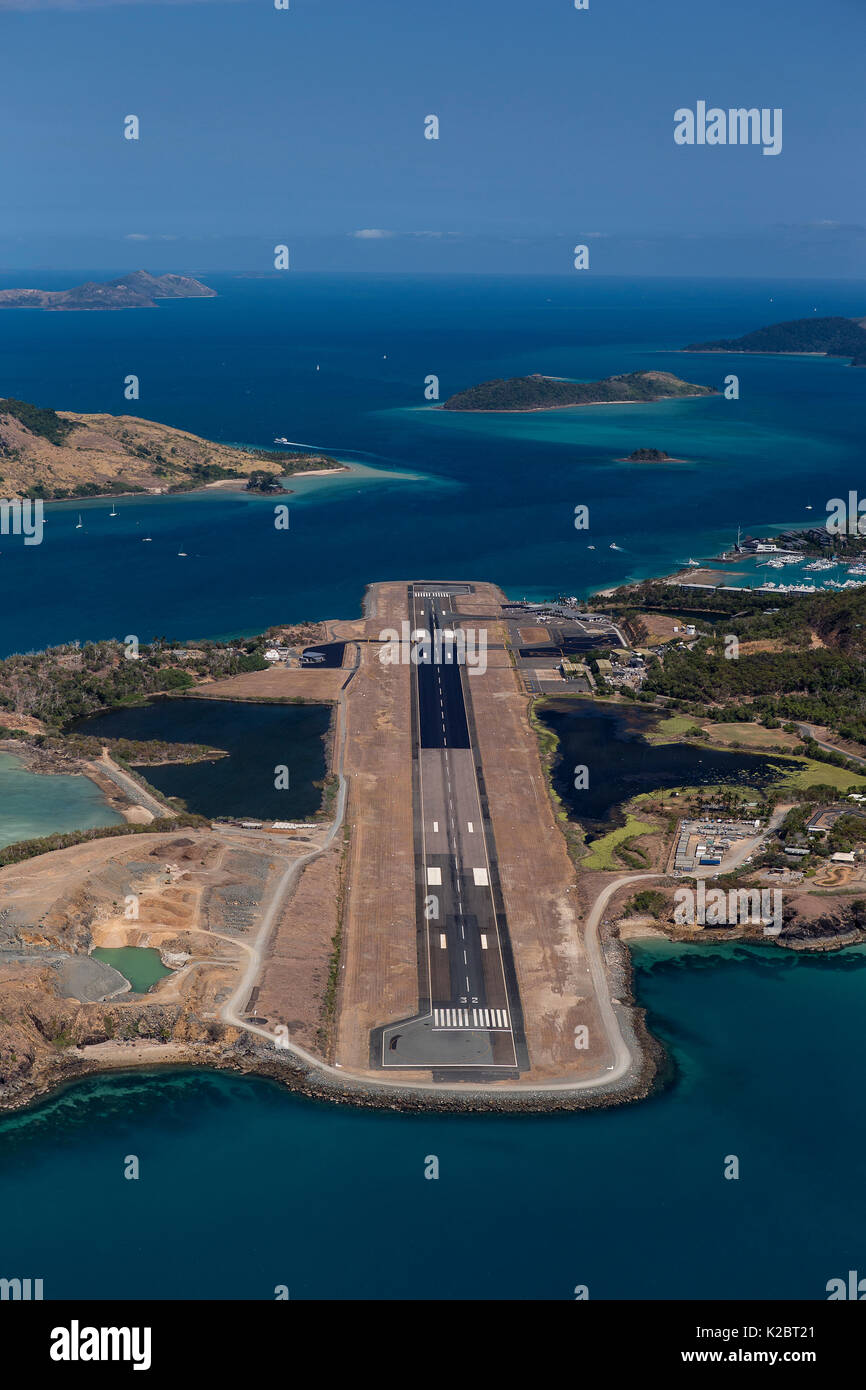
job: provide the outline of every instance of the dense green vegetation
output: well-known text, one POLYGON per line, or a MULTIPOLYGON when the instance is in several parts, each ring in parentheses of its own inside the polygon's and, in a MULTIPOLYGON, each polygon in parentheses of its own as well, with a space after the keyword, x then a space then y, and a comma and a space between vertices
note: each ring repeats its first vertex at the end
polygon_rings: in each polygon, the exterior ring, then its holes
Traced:
POLYGON ((775 324, 751 332, 738 339, 724 339, 689 345, 685 351, 776 352, 812 352, 852 358, 852 365, 866 365, 866 332, 856 320, 840 317, 813 317, 775 324))
MULTIPOLYGON (((644 608, 682 614, 685 605, 694 612, 698 636, 691 650, 675 641, 665 652, 663 662, 651 661, 643 693, 667 697, 690 713, 724 722, 758 721, 771 729, 783 724, 795 733, 799 722, 823 725, 856 742, 866 742, 866 589, 823 593, 802 597, 755 594, 743 591, 683 591, 681 587, 651 581, 617 591, 612 607, 639 629, 644 608), (741 650, 737 659, 726 658, 724 636, 736 635, 741 650), (775 650, 749 651, 749 642, 772 642, 775 650), (706 613, 706 623, 697 615, 706 613)), ((804 749, 810 758, 844 763, 845 759, 808 743, 804 749)))
POLYGON ((54 500, 62 500, 142 492, 146 490, 142 486, 130 483, 120 479, 105 479, 97 483, 82 483, 68 489, 57 487, 52 488, 43 482, 34 483, 24 490, 23 496, 33 499, 54 500))
POLYGON ((204 642, 191 646, 171 646, 165 638, 155 638, 150 645, 140 645, 137 659, 128 658, 124 644, 107 641, 68 645, 41 652, 11 655, 0 662, 0 710, 37 718, 55 730, 66 730, 72 721, 120 705, 142 702, 155 693, 187 691, 206 674, 218 678, 267 668, 262 653, 267 639, 260 637, 233 644, 204 642))
POLYGON ((55 411, 13 398, 0 398, 0 415, 12 416, 29 431, 55 445, 63 444, 73 430, 79 427, 76 423, 62 419, 55 411))
POLYGON ((635 450, 627 456, 629 461, 650 462, 659 462, 668 460, 672 457, 662 450, 655 448, 642 447, 635 450))
POLYGON ((646 889, 637 893, 625 906, 623 910, 625 915, 650 915, 657 918, 666 913, 668 904, 665 894, 657 890, 646 889))
POLYGON ((665 398, 703 396, 715 393, 711 388, 685 382, 669 373, 655 372, 636 372, 587 383, 553 379, 539 375, 486 382, 456 394, 444 402, 444 408, 452 410, 525 410, 618 401, 652 401, 665 398))
POLYGON ((250 491, 269 493, 279 492, 283 490, 279 481, 279 476, 267 470, 253 470, 248 476, 246 487, 250 491))

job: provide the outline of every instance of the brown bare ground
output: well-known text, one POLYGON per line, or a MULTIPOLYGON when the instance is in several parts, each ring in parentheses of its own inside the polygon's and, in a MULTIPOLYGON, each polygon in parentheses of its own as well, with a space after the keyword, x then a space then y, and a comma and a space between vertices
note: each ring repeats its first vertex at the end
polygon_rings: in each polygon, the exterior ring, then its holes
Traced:
MULTIPOLYGON (((488 629, 487 671, 468 677, 526 1026, 531 1068, 522 1080, 568 1079, 599 1071, 610 1059, 587 965, 576 904, 575 873, 553 813, 535 737, 528 723, 528 698, 521 692, 498 616, 503 594, 492 585, 480 584, 473 595, 461 596, 454 605, 470 625, 488 629), (578 1024, 589 1025, 591 1048, 577 1052, 573 1033, 578 1024)), ((382 666, 372 648, 361 642, 362 664, 347 693, 350 850, 336 1060, 347 1069, 368 1072, 370 1029, 416 1012, 418 998, 415 932, 415 870, 412 828, 410 666, 382 666)), ((407 616, 405 582, 375 585, 371 598, 377 618, 368 622, 368 635, 398 624, 407 616)))
MULTIPOLYGON (((576 901, 576 875, 553 811, 536 739, 528 720, 529 700, 520 687, 507 651, 502 662, 489 662, 486 674, 468 677, 499 867, 504 902, 515 959, 532 1069, 521 1079, 535 1081, 575 1078, 598 1071, 610 1058, 586 960, 576 901), (591 1048, 578 1052, 574 1045, 575 1027, 588 1024, 591 1048)), ((480 583, 475 594, 456 601, 461 613, 496 612, 504 597, 495 586, 480 583)), ((497 622, 488 624, 488 646, 504 641, 504 626, 497 622)))
POLYGON ((341 849, 339 843, 305 868, 295 891, 282 913, 264 955, 263 969, 255 1002, 256 1011, 271 1023, 286 1025, 293 1040, 317 1052, 319 1027, 328 979, 329 959, 338 924, 337 919, 341 849))
POLYGON ((246 673, 221 680, 200 683, 192 689, 191 694, 199 697, 247 700, 292 699, 300 698, 311 701, 331 702, 336 701, 349 673, 343 669, 287 668, 281 664, 266 670, 246 673))
MULTIPOLYGON (((350 779, 347 818, 350 834, 344 926, 344 945, 335 1058, 343 1067, 363 1072, 369 1069, 369 1033, 374 1027, 414 1013, 418 1003, 415 934, 415 871, 412 818, 410 665, 382 665, 376 641, 383 627, 397 627, 407 616, 406 583, 378 584, 372 597, 376 618, 351 624, 354 637, 370 637, 371 642, 360 641, 361 664, 347 691, 348 722, 345 769, 350 779)), ((349 625, 339 624, 340 636, 349 625)))

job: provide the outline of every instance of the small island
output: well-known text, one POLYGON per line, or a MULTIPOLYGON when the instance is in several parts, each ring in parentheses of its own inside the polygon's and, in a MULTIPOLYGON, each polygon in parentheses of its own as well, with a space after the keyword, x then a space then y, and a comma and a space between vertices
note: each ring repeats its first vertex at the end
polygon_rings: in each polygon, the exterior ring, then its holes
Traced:
POLYGON ((216 291, 194 278, 173 274, 154 276, 142 269, 108 282, 87 282, 64 291, 49 291, 28 288, 0 290, 0 308, 36 308, 50 310, 109 310, 127 308, 154 308, 158 299, 199 298, 216 297, 216 291))
POLYGON ((685 460, 675 458, 664 451, 656 448, 640 447, 624 458, 617 461, 622 462, 685 462, 685 460))
POLYGON ((570 381, 536 374, 506 380, 496 379, 469 388, 452 396, 443 403, 442 409, 456 411, 535 411, 594 404, 645 403, 667 399, 706 396, 716 394, 713 388, 686 382, 670 373, 657 371, 642 371, 618 375, 592 382, 570 381))
POLYGON ((134 493, 177 493, 207 486, 242 487, 252 478, 252 490, 280 491, 280 478, 302 472, 341 471, 345 466, 325 454, 247 449, 211 442, 183 430, 131 416, 61 412, 11 398, 0 398, 0 487, 5 498, 24 497, 59 500, 134 493), (264 487, 264 479, 272 479, 273 486, 264 487))
POLYGON ((792 354, 814 354, 832 357, 849 357, 853 366, 866 366, 866 320, 840 317, 813 317, 779 323, 758 329, 735 339, 723 339, 691 344, 682 350, 689 352, 710 352, 792 354))

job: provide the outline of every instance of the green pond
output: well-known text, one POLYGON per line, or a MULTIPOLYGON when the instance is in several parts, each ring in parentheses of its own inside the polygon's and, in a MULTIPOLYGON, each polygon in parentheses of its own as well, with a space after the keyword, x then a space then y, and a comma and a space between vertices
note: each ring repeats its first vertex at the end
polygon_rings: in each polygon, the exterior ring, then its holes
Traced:
POLYGON ((134 992, 139 993, 146 992, 161 979, 173 972, 162 964, 159 951, 153 948, 135 947, 96 948, 91 952, 91 956, 110 965, 128 980, 134 992))

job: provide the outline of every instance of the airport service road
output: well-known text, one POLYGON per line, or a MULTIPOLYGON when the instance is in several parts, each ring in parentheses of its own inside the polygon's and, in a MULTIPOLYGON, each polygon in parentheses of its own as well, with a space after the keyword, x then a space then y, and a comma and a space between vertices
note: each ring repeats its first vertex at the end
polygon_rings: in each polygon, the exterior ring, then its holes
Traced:
POLYGON ((481 670, 471 676, 449 640, 452 594, 467 591, 467 585, 413 584, 409 593, 410 631, 429 631, 433 640, 414 669, 413 756, 415 761, 416 879, 419 886, 419 977, 422 982, 418 1016, 374 1031, 370 1056, 375 1065, 394 1068, 427 1067, 452 1077, 455 1071, 486 1069, 495 1075, 516 1074, 523 1060, 514 1031, 522 1038, 516 982, 506 963, 504 914, 497 911, 495 895, 495 853, 490 828, 484 824, 467 708, 473 682, 485 679, 481 670))

